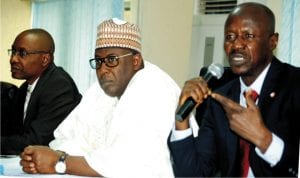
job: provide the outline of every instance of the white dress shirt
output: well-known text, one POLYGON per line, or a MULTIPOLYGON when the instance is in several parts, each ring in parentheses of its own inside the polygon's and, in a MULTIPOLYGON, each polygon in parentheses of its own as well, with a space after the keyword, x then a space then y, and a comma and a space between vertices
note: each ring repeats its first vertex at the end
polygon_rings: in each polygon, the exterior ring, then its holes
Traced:
POLYGON ((33 82, 34 83, 30 85, 28 84, 26 96, 24 106, 23 123, 24 121, 26 116, 28 104, 30 100, 31 95, 36 85, 38 80, 39 80, 39 78, 37 79, 33 82))

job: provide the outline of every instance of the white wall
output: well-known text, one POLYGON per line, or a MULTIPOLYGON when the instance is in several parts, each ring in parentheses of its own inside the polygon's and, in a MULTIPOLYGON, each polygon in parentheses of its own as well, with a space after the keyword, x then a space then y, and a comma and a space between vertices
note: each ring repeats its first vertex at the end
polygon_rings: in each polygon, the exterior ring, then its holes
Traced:
POLYGON ((189 69, 192 29, 193 7, 193 0, 140 0, 139 13, 139 18, 138 22, 142 32, 142 42, 144 59, 156 64, 172 76, 181 87, 186 80, 189 69))
POLYGON ((193 34, 192 40, 191 55, 189 67, 190 68, 188 76, 188 78, 191 78, 196 76, 199 75, 200 68, 204 65, 205 42, 205 38, 208 37, 214 37, 215 39, 214 43, 213 62, 223 64, 225 57, 223 49, 223 35, 224 23, 227 15, 195 15, 193 21, 193 31, 192 36, 193 34))
POLYGON ((10 66, 9 61, 10 57, 8 56, 7 49, 10 49, 13 42, 16 36, 22 31, 26 29, 30 28, 31 8, 30 1, 13 0, 0 0, 1 10, 0 9, 1 15, 1 29, 0 33, 1 39, 1 43, 0 50, 1 48, 0 57, 0 80, 12 83, 19 86, 24 80, 19 80, 11 78, 10 66))

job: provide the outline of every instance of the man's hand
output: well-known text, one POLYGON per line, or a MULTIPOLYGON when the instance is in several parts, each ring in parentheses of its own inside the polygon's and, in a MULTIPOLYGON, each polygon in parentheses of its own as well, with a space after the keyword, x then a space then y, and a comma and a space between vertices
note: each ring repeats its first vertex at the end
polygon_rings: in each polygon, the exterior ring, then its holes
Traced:
POLYGON ((33 174, 37 173, 50 174, 55 174, 56 172, 54 168, 59 158, 60 153, 49 148, 50 147, 42 146, 27 146, 21 154, 21 159, 20 163, 23 168, 23 171, 29 173, 33 174))
MULTIPOLYGON (((197 104, 195 107, 196 107, 202 103, 208 96, 211 92, 209 88, 208 87, 207 83, 202 77, 198 77, 185 82, 185 84, 182 90, 179 100, 178 108, 183 105, 187 98, 192 97, 197 104)), ((184 130, 189 128, 189 119, 184 119, 182 122, 178 121, 176 121, 176 130, 184 130)))
POLYGON ((222 105, 226 113, 229 123, 231 129, 240 136, 254 144, 264 153, 270 144, 272 140, 272 134, 266 127, 264 123, 259 109, 256 105, 251 96, 251 91, 247 91, 245 96, 246 100, 247 107, 246 108, 228 98, 214 92, 211 96, 222 105))

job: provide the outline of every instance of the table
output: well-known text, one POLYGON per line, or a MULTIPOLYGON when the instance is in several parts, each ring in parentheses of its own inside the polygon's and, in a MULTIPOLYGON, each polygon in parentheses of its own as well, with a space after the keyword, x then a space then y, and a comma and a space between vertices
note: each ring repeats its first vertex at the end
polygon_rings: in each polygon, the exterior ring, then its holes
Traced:
POLYGON ((16 155, 1 155, 0 158, 0 165, 2 165, 3 169, 3 175, 0 175, 0 178, 14 178, 12 177, 20 178, 25 177, 23 178, 33 177, 37 177, 56 178, 83 178, 83 176, 78 176, 70 175, 64 174, 66 175, 50 174, 28 174, 22 171, 22 168, 19 163, 20 161, 20 157, 16 155))

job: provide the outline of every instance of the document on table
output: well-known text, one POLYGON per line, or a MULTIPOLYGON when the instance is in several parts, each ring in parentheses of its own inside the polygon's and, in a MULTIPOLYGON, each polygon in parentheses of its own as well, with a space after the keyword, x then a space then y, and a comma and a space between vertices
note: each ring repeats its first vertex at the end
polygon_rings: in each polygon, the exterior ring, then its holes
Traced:
POLYGON ((0 178, 10 178, 14 177, 19 178, 38 177, 47 178, 47 177, 52 178, 78 178, 83 176, 76 176, 70 175, 64 174, 66 175, 50 174, 28 174, 22 171, 22 167, 20 165, 20 157, 16 155, 0 155, 0 164, 3 169, 2 174, 2 176, 0 173, 0 178))
POLYGON ((20 157, 16 155, 1 155, 0 160, 0 164, 2 165, 3 169, 3 177, 6 176, 10 176, 10 177, 14 176, 23 177, 32 177, 32 175, 26 175, 22 170, 22 166, 21 168, 19 161, 20 163, 20 157))

